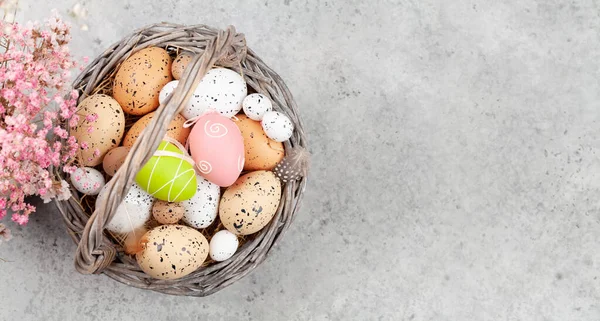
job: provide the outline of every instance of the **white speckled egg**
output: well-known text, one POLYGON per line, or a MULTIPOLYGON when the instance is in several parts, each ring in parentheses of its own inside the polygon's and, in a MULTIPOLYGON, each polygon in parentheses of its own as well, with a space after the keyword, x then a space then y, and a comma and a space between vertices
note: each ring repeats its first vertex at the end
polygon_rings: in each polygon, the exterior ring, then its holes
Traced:
MULTIPOLYGON (((142 226, 150 219, 152 204, 154 199, 136 184, 133 184, 124 200, 117 209, 117 211, 105 228, 112 232, 124 234, 129 233, 142 226)), ((96 207, 98 207, 99 201, 104 197, 108 196, 105 194, 106 188, 105 186, 100 192, 96 202, 96 207)))
POLYGON ((151 208, 155 199, 138 185, 139 184, 134 183, 129 190, 129 191, 124 200, 124 202, 128 203, 142 206, 145 208, 151 208))
POLYGON ((263 118, 261 122, 262 127, 266 135, 271 139, 278 142, 282 142, 288 140, 292 135, 294 127, 290 119, 285 115, 279 112, 275 111, 270 111, 265 113, 263 118))
POLYGON ((197 174, 197 191, 191 199, 181 202, 184 208, 185 212, 182 220, 188 225, 195 228, 206 228, 214 221, 218 213, 218 206, 220 198, 220 187, 204 178, 203 176, 197 174))
POLYGON ((237 236, 227 230, 221 230, 212 237, 210 241, 210 251, 209 249, 210 257, 215 261, 224 261, 228 259, 233 256, 236 251, 238 247, 239 243, 237 236))
POLYGON ((173 80, 166 84, 161 90, 159 94, 159 102, 162 106, 163 105, 165 101, 173 92, 178 85, 179 81, 180 80, 173 80))
POLYGON ((105 180, 102 174, 97 170, 93 168, 87 167, 77 168, 71 175, 71 181, 73 186, 80 192, 84 194, 91 195, 97 195, 104 186, 105 184, 105 180))
POLYGON ((272 104, 269 98, 261 94, 256 93, 248 95, 244 100, 242 104, 244 113, 252 120, 259 121, 263 119, 264 114, 272 110, 272 104))
POLYGON ((242 101, 247 95, 247 88, 246 83, 242 77, 234 71, 226 68, 213 68, 203 78, 195 90, 193 95, 188 102, 181 114, 187 119, 193 118, 203 114, 207 110, 211 109, 216 111, 227 117, 231 117, 237 114, 242 108, 242 101))

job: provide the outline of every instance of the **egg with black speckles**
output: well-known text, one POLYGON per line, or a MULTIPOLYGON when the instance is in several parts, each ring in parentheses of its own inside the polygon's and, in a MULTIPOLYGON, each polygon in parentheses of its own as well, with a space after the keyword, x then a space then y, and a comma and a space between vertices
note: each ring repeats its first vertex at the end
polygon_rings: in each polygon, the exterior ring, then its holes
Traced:
POLYGON ((175 224, 183 217, 185 210, 183 206, 180 202, 169 202, 158 200, 153 204, 152 211, 153 216, 158 223, 163 224, 175 224))
POLYGON ((242 101, 247 95, 247 88, 246 83, 242 76, 234 71, 226 68, 214 68, 207 72, 199 84, 181 114, 187 119, 190 119, 201 115, 208 110, 214 110, 227 117, 231 117, 237 114, 242 108, 242 101))
POLYGON ((75 189, 84 194, 89 195, 97 195, 104 186, 105 184, 105 180, 101 172, 93 168, 87 167, 82 168, 77 168, 70 176, 72 184, 75 188, 75 189))
POLYGON ((285 115, 279 112, 273 111, 265 113, 261 122, 262 127, 266 135, 273 140, 278 142, 282 142, 288 140, 292 135, 294 127, 290 119, 285 115))
MULTIPOLYGON (((154 198, 142 189, 137 184, 133 184, 130 188, 128 193, 117 209, 116 213, 105 227, 108 230, 114 233, 123 234, 129 233, 143 226, 151 218, 151 210, 154 198)), ((96 201, 96 209, 104 197, 110 197, 107 193, 107 184, 100 192, 96 201)))
MULTIPOLYGON (((174 119, 169 123, 167 130, 166 135, 176 140, 184 145, 191 131, 191 128, 185 128, 184 124, 187 120, 180 114, 176 114, 174 119)), ((123 140, 123 146, 131 147, 142 133, 142 131, 146 128, 153 118, 156 112, 152 112, 137 120, 134 124, 129 130, 126 134, 123 140)))
POLYGON ((209 244, 205 237, 198 231, 192 228, 181 225, 164 225, 153 228, 142 237, 141 241, 143 250, 135 255, 141 269, 148 275, 156 279, 167 280, 179 279, 197 270, 205 261, 209 253, 209 244))
POLYGON ((154 197, 146 192, 142 187, 135 183, 134 183, 129 190, 123 202, 125 202, 142 206, 149 209, 151 208, 154 201, 154 197))
POLYGON ((121 107, 117 101, 109 96, 101 94, 97 94, 88 97, 79 103, 77 109, 77 113, 80 117, 78 122, 71 132, 81 146, 79 157, 81 165, 92 167, 99 165, 108 151, 119 145, 123 137, 125 128, 125 118, 121 107))
POLYGON ((200 175, 197 175, 197 190, 194 196, 188 200, 180 202, 184 209, 184 214, 182 220, 188 225, 195 228, 205 228, 211 225, 217 216, 220 197, 220 188, 217 184, 212 183, 200 175))
POLYGON ((156 47, 152 47, 142 49, 132 55, 123 62, 119 67, 114 79, 113 86, 113 96, 119 103, 122 107, 125 113, 133 115, 144 115, 158 108, 159 104, 159 95, 160 91, 166 84, 172 80, 171 69, 172 60, 166 50, 156 47))
POLYGON ((270 99, 266 96, 258 93, 254 93, 249 95, 244 99, 242 104, 244 113, 252 120, 259 121, 263 118, 265 113, 272 111, 272 104, 270 99))
POLYGON ((279 206, 281 195, 281 185, 280 181, 272 171, 254 171, 242 176, 232 185, 226 189, 221 198, 219 209, 219 217, 226 229, 235 234, 240 235, 248 235, 258 232, 268 224, 276 213, 279 206))
POLYGON ((232 257, 237 250, 239 243, 237 236, 227 230, 221 230, 212 236, 209 247, 211 259, 218 262, 224 261, 232 257))
POLYGON ((193 55, 191 52, 181 52, 176 58, 173 62, 171 70, 174 79, 180 79, 183 74, 183 73, 188 65, 192 59, 193 55))
POLYGON ((178 80, 173 80, 165 85, 161 90, 159 94, 159 103, 163 106, 165 102, 168 97, 173 93, 177 86, 178 86, 179 82, 178 80))

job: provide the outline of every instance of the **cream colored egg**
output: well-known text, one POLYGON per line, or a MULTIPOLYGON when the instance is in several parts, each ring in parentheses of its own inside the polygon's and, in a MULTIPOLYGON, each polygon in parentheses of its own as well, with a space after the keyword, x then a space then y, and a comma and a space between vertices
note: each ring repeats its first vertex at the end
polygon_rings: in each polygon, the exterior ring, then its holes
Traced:
POLYGON ((170 202, 158 200, 154 204, 152 210, 153 216, 158 223, 163 224, 175 224, 183 217, 185 210, 181 202, 170 202))
POLYGON ((73 129, 72 134, 80 145, 87 145, 87 149, 83 148, 80 151, 80 162, 85 166, 93 167, 100 164, 108 151, 119 145, 124 134, 125 122, 125 118, 122 110, 119 104, 116 100, 109 96, 101 94, 97 94, 85 98, 78 106, 77 113, 80 117, 77 126, 73 129), (90 114, 92 118, 98 117, 92 121, 86 117, 90 114))
POLYGON ((259 231, 269 223, 277 211, 280 202, 281 194, 281 185, 279 179, 270 171, 255 171, 242 176, 231 186, 226 189, 221 198, 219 209, 219 216, 224 226, 231 232, 238 235, 247 235, 255 233, 259 231))
POLYGON ((147 274, 155 278, 165 280, 177 279, 185 276, 200 268, 206 259, 209 253, 209 244, 205 237, 198 231, 190 227, 179 225, 164 225, 153 228, 142 237, 142 244, 143 250, 135 255, 141 269, 147 274))
POLYGON ((103 168, 106 174, 110 176, 114 176, 115 174, 124 162, 128 154, 130 147, 123 146, 119 146, 110 150, 105 156, 103 160, 103 168))
MULTIPOLYGON (((181 144, 185 144, 191 130, 191 128, 184 128, 183 126, 186 120, 181 114, 177 114, 173 120, 170 123, 166 134, 170 137, 180 142, 181 144)), ((153 118, 156 112, 151 112, 140 119, 131 127, 125 136, 123 142, 123 146, 129 147, 133 146, 133 145, 142 132, 148 125, 153 118)))

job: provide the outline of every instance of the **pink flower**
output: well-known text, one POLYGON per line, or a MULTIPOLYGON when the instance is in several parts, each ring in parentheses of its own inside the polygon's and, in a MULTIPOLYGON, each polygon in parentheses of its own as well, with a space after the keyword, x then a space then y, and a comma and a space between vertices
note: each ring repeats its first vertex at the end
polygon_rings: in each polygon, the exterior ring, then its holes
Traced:
POLYGON ((6 206, 7 200, 4 198, 0 198, 0 220, 3 219, 7 212, 6 211, 6 206))
POLYGON ((65 173, 69 173, 70 174, 74 172, 78 168, 75 166, 64 166, 63 169, 65 172, 65 173))
POLYGON ((73 115, 69 121, 69 127, 73 128, 77 126, 79 121, 79 116, 77 115, 73 115))
POLYGON ((53 131, 58 137, 65 139, 68 137, 68 132, 62 128, 58 127, 55 127, 53 131))
POLYGON ((12 220, 18 224, 21 225, 26 225, 29 220, 29 219, 28 215, 24 215, 14 214, 12 216, 12 220))
MULTIPOLYGON (((0 132, 0 202, 0 219, 7 215, 7 208, 13 211, 12 220, 21 225, 25 225, 36 208, 25 201, 27 196, 38 195, 46 201, 56 198, 63 201, 71 196, 68 183, 57 176, 49 166, 64 166, 64 172, 71 172, 75 169, 71 165, 76 158, 80 148, 75 138, 69 135, 68 129, 78 124, 79 116, 76 116, 78 92, 67 86, 70 82, 70 70, 79 67, 69 52, 70 26, 57 16, 53 16, 43 26, 39 23, 28 23, 24 25, 0 21, 0 36, 4 42, 12 44, 0 54, 0 82, 0 118, 4 122, 0 132)), ((9 235, 10 231, 3 232, 3 224, 0 228, 0 236, 9 235)), ((93 116, 89 119, 97 120, 97 116, 93 116)))
POLYGON ((98 114, 94 113, 92 114, 90 114, 86 116, 86 120, 88 123, 92 123, 96 121, 98 118, 98 114))
POLYGON ((57 193, 58 200, 66 200, 70 198, 71 196, 71 192, 69 184, 64 180, 61 180, 61 185, 57 193))

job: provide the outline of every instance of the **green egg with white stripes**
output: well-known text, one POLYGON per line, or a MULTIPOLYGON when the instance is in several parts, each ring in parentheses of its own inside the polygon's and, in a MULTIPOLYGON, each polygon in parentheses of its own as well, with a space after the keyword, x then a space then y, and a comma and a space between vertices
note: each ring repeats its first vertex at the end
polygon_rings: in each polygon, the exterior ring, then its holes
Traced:
POLYGON ((156 153, 149 160, 138 173, 136 177, 136 181, 139 186, 155 198, 165 201, 172 202, 179 202, 192 198, 196 192, 197 188, 196 174, 194 168, 187 155, 175 145, 166 141, 162 141, 159 146, 156 153))

